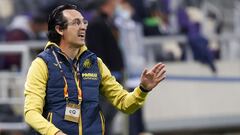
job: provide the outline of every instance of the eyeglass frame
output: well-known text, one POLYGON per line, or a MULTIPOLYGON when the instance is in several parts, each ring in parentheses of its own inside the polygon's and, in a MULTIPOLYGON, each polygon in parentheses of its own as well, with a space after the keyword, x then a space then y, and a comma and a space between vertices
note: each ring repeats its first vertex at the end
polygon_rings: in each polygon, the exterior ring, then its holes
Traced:
POLYGON ((80 26, 81 25, 88 26, 88 20, 85 19, 81 19, 77 18, 75 19, 70 22, 66 22, 65 25, 69 25, 80 26))

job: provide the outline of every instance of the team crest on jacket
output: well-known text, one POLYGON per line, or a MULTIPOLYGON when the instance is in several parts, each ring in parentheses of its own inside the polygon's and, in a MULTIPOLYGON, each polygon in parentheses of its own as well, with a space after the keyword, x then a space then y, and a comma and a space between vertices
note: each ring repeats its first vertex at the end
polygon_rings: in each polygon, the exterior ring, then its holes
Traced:
POLYGON ((83 67, 85 68, 89 68, 93 65, 92 64, 90 59, 86 59, 83 64, 83 67))

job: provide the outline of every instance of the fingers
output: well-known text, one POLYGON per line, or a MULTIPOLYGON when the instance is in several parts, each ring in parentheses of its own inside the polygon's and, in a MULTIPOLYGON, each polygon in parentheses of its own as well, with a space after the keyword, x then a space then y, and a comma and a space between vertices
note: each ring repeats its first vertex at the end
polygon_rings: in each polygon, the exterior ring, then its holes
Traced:
POLYGON ((159 82, 165 79, 166 77, 165 72, 166 74, 166 69, 164 64, 160 64, 162 65, 159 65, 155 71, 156 71, 155 74, 156 75, 155 78, 157 82, 159 82))
POLYGON ((152 72, 157 73, 164 67, 165 67, 165 65, 161 63, 156 64, 152 69, 151 68, 152 72))
POLYGON ((146 69, 145 68, 142 74, 142 76, 149 77, 147 78, 151 79, 149 78, 156 79, 156 81, 159 81, 164 79, 165 77, 166 67, 165 69, 165 64, 161 63, 157 63, 159 64, 154 65, 154 67, 149 71, 146 69))
POLYGON ((145 76, 147 74, 148 70, 147 71, 146 67, 142 73, 142 76, 145 76))
POLYGON ((157 83, 161 82, 162 81, 166 78, 165 74, 164 76, 162 76, 156 79, 157 83))
POLYGON ((159 63, 155 65, 152 69, 148 71, 149 70, 145 69, 144 70, 142 73, 141 79, 141 83, 144 87, 145 88, 149 90, 153 89, 155 86, 159 84, 159 82, 160 82, 166 78, 165 72, 166 74, 165 64, 159 63))
POLYGON ((166 70, 164 66, 157 74, 156 72, 156 78, 158 78, 162 76, 166 73, 166 70))

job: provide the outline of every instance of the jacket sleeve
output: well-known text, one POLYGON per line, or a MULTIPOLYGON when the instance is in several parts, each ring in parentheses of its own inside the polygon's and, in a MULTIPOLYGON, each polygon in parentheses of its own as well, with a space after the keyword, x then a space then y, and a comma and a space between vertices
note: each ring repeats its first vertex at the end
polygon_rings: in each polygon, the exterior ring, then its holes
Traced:
POLYGON ((135 88, 133 92, 129 92, 123 88, 123 86, 116 81, 116 80, 111 74, 109 70, 100 58, 98 58, 98 63, 100 71, 101 77, 102 77, 100 89, 101 94, 105 97, 119 110, 125 113, 126 113, 130 114, 134 112, 142 106, 147 96, 147 93, 140 91, 142 90, 138 87, 135 88))
POLYGON ((38 132, 45 135, 54 135, 57 131, 58 133, 59 129, 55 127, 52 123, 48 122, 42 115, 43 109, 45 102, 46 91, 46 87, 48 76, 48 71, 46 63, 40 58, 36 58, 32 63, 29 69, 25 85, 25 89, 24 93, 25 97, 24 111, 25 121, 38 132))

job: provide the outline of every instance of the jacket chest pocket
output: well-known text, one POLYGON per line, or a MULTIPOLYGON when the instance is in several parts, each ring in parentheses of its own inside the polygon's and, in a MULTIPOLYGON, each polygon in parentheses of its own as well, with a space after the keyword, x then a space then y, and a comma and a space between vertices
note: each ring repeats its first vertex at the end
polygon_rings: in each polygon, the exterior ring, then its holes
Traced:
POLYGON ((83 99, 84 101, 93 102, 98 102, 99 100, 99 82, 96 80, 92 80, 90 81, 82 81, 82 87, 83 95, 83 99))

